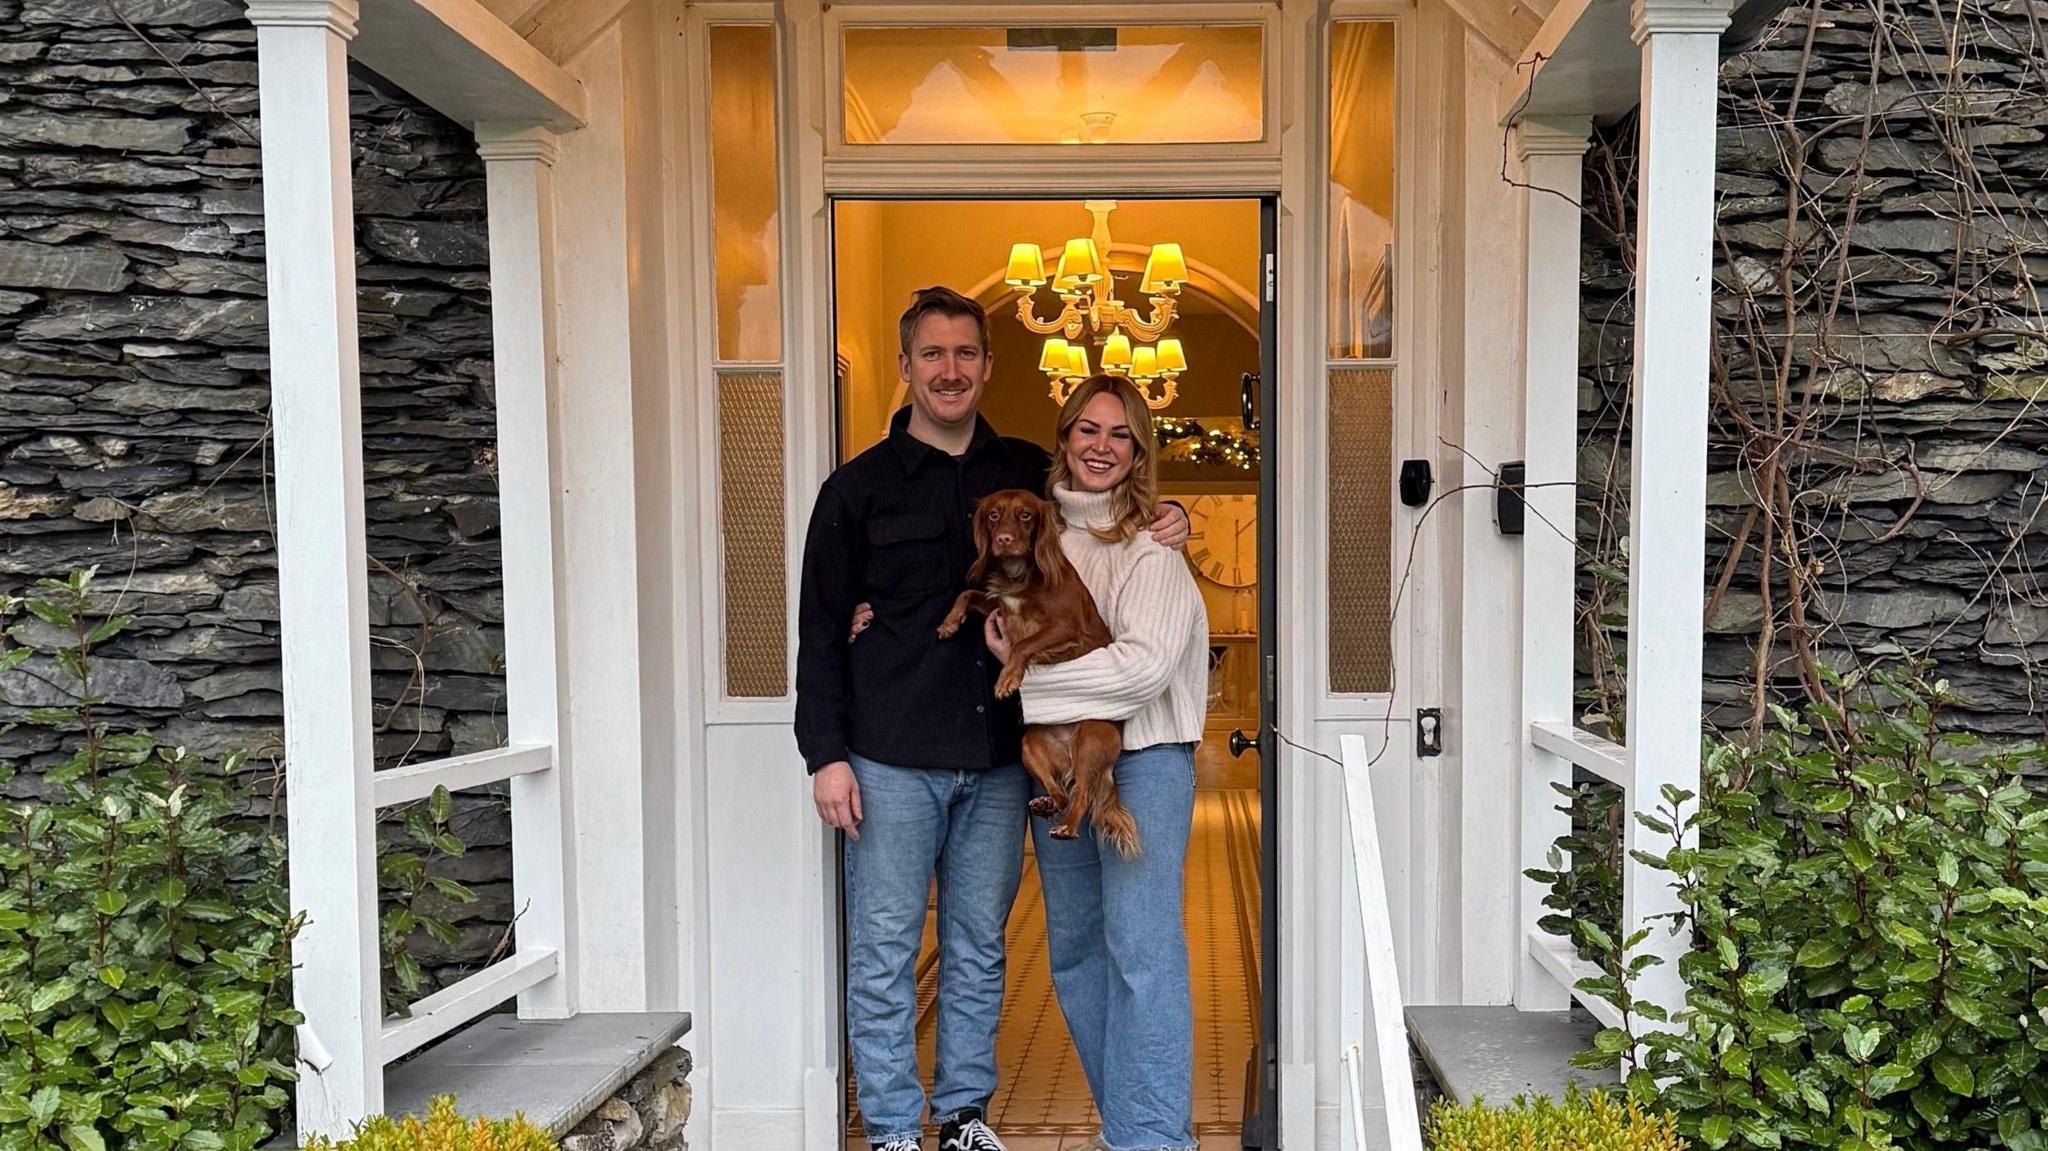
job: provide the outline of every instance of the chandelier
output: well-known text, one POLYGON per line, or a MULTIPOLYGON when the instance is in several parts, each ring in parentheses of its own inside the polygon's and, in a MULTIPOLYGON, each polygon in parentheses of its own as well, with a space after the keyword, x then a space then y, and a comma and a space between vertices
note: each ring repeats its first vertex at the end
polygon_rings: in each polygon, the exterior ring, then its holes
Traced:
POLYGON ((1180 339, 1165 336, 1177 315, 1176 298, 1189 277, 1179 243, 1158 243, 1149 249, 1138 289, 1150 299, 1147 315, 1115 298, 1113 278, 1103 254, 1111 250, 1108 216, 1117 206, 1115 201, 1088 201, 1083 205, 1095 219, 1091 235, 1065 241, 1053 277, 1047 278, 1043 253, 1036 243, 1013 243, 1005 282, 1019 293, 1017 316, 1029 331, 1045 337, 1040 366, 1051 382, 1050 396, 1063 404, 1078 383, 1090 375, 1088 341, 1099 342, 1101 371, 1130 379, 1154 409, 1166 408, 1177 396, 1177 379, 1188 367, 1180 339), (1037 290, 1049 283, 1063 308, 1051 320, 1039 320, 1034 309, 1037 290))

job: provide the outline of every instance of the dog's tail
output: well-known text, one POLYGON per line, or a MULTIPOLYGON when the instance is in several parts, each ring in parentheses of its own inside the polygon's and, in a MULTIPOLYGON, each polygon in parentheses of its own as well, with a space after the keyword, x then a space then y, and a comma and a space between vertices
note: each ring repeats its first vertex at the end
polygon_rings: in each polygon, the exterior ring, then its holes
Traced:
POLYGON ((1140 837, 1133 816, 1123 806, 1114 788, 1105 788, 1097 798, 1090 817, 1098 834, 1113 846, 1120 856, 1127 860, 1137 857, 1141 849, 1140 837))

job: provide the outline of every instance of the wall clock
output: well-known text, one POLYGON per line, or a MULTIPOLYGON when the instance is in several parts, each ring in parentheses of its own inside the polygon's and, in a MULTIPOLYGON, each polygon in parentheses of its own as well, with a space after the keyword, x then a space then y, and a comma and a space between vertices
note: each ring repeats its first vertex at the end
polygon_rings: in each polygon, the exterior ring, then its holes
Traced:
POLYGON ((1216 584, 1231 588, 1247 588, 1256 584, 1258 575, 1258 541, 1256 523, 1256 501, 1254 497, 1205 495, 1194 499, 1188 508, 1192 525, 1186 551, 1198 574, 1216 584))

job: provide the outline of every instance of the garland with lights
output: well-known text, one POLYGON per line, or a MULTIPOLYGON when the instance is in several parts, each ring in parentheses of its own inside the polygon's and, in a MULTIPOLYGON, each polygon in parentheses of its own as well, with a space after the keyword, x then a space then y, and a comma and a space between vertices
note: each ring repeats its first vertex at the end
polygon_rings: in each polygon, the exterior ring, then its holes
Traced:
POLYGON ((1218 428, 1205 428, 1198 419, 1159 417, 1154 422, 1162 459, 1204 465, 1224 465, 1247 471, 1255 470, 1259 461, 1259 447, 1256 432, 1239 432, 1218 428))

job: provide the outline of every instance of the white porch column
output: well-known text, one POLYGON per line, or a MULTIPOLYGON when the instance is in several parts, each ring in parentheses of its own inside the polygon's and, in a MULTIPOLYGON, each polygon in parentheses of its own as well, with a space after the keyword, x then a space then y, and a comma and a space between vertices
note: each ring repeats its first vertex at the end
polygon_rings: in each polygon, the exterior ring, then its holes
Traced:
POLYGON ((295 945, 294 1005, 307 1017, 300 1033, 297 1133, 346 1136, 351 1122, 383 1108, 372 782, 373 761, 368 648, 367 565, 363 506, 357 317, 349 140, 346 44, 356 31, 355 0, 251 0, 247 14, 258 30, 273 435, 276 446, 281 621, 291 902, 309 918, 295 945))
MULTIPOLYGON (((1642 57, 1633 391, 1626 745, 1633 779, 1625 846, 1662 854, 1670 842, 1640 826, 1632 815, 1657 808, 1666 785, 1697 793, 1700 775, 1708 373, 1719 34, 1728 24, 1727 0, 1636 0, 1630 16, 1642 57)), ((1633 932, 1649 918, 1681 910, 1668 875, 1631 863, 1624 864, 1623 932, 1633 932)), ((1646 971, 1635 988, 1636 996, 1677 1011, 1685 995, 1676 961, 1690 946, 1658 922, 1645 947, 1665 960, 1646 971)))
MULTIPOLYGON (((1521 798, 1519 863, 1522 871, 1544 867, 1551 844, 1569 832, 1570 821, 1552 784, 1570 784, 1572 764, 1530 740, 1527 725, 1545 721, 1570 722, 1573 717, 1574 652, 1575 508, 1580 284, 1581 170, 1591 124, 1586 118, 1528 119, 1517 126, 1516 139, 1525 184, 1525 352, 1524 443, 1526 516, 1522 541, 1521 670, 1523 734, 1518 793, 1521 798)), ((1541 931, 1546 885, 1520 878, 1515 1005, 1522 1010, 1562 1010, 1569 1004, 1569 992, 1528 953, 1528 940, 1541 931)))
POLYGON ((530 1018, 563 1018, 575 1013, 575 917, 568 903, 575 867, 569 811, 570 773, 561 743, 563 704, 557 601, 563 567, 555 363, 553 132, 536 126, 479 124, 475 132, 486 171, 505 624, 508 743, 552 746, 554 768, 511 779, 514 908, 518 909, 517 942, 519 951, 555 950, 557 973, 519 996, 520 1015, 530 1018))

